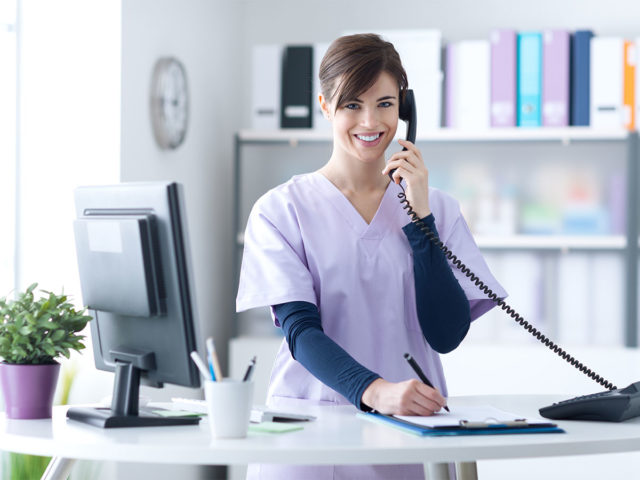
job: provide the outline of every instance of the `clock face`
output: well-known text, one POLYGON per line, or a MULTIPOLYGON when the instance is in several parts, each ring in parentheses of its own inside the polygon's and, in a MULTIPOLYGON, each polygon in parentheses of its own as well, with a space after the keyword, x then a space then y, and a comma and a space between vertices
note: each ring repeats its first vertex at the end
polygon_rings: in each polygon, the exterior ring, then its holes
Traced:
POLYGON ((161 58, 156 63, 152 77, 151 96, 151 112, 154 135, 159 146, 164 149, 175 149, 183 142, 187 131, 189 101, 186 75, 183 65, 177 60, 173 58, 161 58))

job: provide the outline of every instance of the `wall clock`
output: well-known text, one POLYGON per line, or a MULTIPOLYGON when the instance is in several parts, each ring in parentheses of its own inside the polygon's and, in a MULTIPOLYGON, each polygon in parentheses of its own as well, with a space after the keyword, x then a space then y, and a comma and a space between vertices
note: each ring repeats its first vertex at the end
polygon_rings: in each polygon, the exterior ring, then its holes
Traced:
POLYGON ((187 132, 189 108, 189 99, 186 72, 181 62, 171 56, 158 59, 154 67, 151 86, 151 112, 153 132, 157 143, 162 149, 175 149, 183 143, 187 132))

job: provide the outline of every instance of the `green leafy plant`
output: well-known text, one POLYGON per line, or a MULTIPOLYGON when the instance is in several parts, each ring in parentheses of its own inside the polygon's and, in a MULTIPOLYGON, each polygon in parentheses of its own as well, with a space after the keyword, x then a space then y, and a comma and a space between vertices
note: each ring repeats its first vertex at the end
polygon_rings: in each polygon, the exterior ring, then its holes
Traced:
POLYGON ((85 314, 86 310, 77 310, 64 294, 57 295, 51 292, 40 290, 47 295, 36 299, 33 293, 38 284, 34 283, 24 292, 19 294, 17 300, 9 300, 0 297, 0 356, 5 362, 15 364, 42 364, 53 363, 55 358, 61 356, 69 358, 70 350, 78 351, 86 347, 82 344, 84 336, 76 333, 82 331, 91 317, 85 314))

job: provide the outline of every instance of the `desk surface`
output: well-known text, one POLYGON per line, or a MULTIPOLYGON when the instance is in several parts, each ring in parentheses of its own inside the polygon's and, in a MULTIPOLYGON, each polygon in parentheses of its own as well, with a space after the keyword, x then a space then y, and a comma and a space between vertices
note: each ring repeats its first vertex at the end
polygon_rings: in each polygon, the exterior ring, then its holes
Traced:
MULTIPOLYGON (((243 464, 255 462, 301 464, 423 463, 572 455, 634 451, 640 450, 640 418, 618 424, 594 422, 557 422, 567 434, 533 434, 427 438, 415 436, 357 418, 355 407, 317 407, 309 412, 319 417, 316 421, 304 424, 304 430, 282 434, 251 434, 244 440, 219 440, 211 438, 206 418, 197 426, 102 430, 65 419, 66 407, 55 407, 53 420, 8 420, 3 413, 0 417, 0 450, 41 455, 81 459, 186 464, 243 464)), ((537 409, 560 399, 552 396, 479 396, 475 397, 450 397, 449 406, 490 405, 528 417, 538 417, 537 409)))

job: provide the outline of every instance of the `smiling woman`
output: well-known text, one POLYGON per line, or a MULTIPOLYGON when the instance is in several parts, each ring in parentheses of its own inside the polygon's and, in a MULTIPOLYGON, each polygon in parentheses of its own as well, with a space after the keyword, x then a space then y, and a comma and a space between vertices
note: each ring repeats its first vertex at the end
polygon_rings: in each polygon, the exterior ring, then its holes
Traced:
MULTIPOLYGON (((445 241, 466 254, 501 297, 506 295, 494 279, 480 255, 454 199, 428 185, 428 172, 419 149, 410 141, 399 140, 402 150, 385 159, 385 150, 393 142, 408 84, 399 56, 392 44, 371 33, 337 38, 328 49, 320 68, 320 106, 332 125, 333 150, 326 164, 315 172, 296 176, 262 196, 254 205, 247 224, 237 301, 237 311, 270 305, 275 323, 286 335, 274 364, 267 400, 270 406, 277 407, 351 404, 364 411, 372 409, 389 414, 432 415, 446 405, 446 384, 438 353, 453 351, 466 335, 471 321, 492 306, 472 311, 471 306, 485 301, 471 282, 456 279, 444 255, 427 241, 416 225, 410 221, 397 197, 402 180, 406 197, 422 220, 445 241), (424 369, 432 385, 419 381, 402 357, 408 351, 424 369)), ((248 479, 304 478, 308 479, 359 478, 376 479, 399 478, 424 479, 422 465, 379 465, 284 467, 275 465, 251 465, 248 479)))

